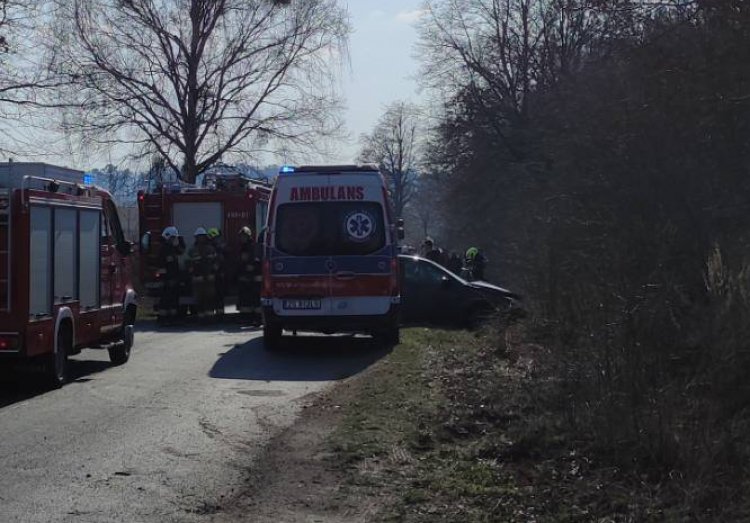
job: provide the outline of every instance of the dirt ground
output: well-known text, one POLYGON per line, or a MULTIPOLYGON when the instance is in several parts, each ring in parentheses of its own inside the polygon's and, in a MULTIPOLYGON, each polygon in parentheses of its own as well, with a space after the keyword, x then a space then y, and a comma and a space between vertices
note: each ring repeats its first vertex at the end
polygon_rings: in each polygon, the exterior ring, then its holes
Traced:
POLYGON ((284 431, 272 440, 251 473, 246 489, 240 496, 234 509, 216 517, 213 521, 220 522, 249 521, 263 523, 341 522, 352 523, 368 521, 378 510, 378 505, 364 497, 355 497, 346 486, 347 474, 341 467, 333 464, 329 443, 332 433, 342 420, 343 412, 341 408, 342 396, 352 393, 352 384, 348 381, 320 395, 312 395, 306 398, 302 414, 295 424, 284 431))

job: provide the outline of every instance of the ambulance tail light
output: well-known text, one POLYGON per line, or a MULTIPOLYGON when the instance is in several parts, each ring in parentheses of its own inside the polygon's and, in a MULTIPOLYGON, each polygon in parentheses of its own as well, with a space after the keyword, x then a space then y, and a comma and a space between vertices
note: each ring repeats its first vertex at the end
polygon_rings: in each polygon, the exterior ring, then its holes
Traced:
POLYGON ((17 334, 0 334, 0 352, 5 351, 17 351, 20 346, 20 342, 19 338, 17 334))

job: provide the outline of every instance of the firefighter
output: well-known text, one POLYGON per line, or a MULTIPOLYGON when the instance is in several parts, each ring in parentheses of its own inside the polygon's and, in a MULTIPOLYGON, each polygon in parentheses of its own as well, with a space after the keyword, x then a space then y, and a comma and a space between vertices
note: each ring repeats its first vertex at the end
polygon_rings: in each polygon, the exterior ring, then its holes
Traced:
POLYGON ((252 231, 249 227, 244 227, 239 231, 240 239, 240 261, 238 273, 238 300, 237 305, 239 313, 255 324, 259 324, 261 316, 260 297, 260 292, 262 280, 261 265, 252 231))
POLYGON ((162 287, 160 299, 157 308, 157 319, 167 321, 173 321, 176 317, 178 313, 180 288, 180 269, 179 258, 184 252, 184 244, 180 240, 178 229, 172 225, 164 229, 162 233, 163 244, 160 253, 160 265, 159 272, 162 282, 162 287))
POLYGON ((446 258, 442 249, 435 247, 434 242, 431 238, 427 237, 424 242, 422 248, 423 257, 441 265, 446 265, 446 258))
POLYGON ((194 234, 195 242, 189 253, 188 262, 194 300, 194 313, 201 319, 205 319, 211 316, 216 303, 215 290, 216 253, 210 242, 207 232, 203 227, 198 227, 194 234))
POLYGON ((478 280, 483 281, 485 277, 484 273, 488 261, 485 255, 476 247, 471 247, 466 251, 465 260, 465 266, 470 280, 478 280))
POLYGON ((225 304, 224 303, 226 278, 225 279, 226 246, 221 231, 217 228, 210 228, 207 232, 211 244, 214 249, 216 255, 214 264, 215 284, 215 304, 214 309, 216 314, 221 317, 224 313, 225 304))

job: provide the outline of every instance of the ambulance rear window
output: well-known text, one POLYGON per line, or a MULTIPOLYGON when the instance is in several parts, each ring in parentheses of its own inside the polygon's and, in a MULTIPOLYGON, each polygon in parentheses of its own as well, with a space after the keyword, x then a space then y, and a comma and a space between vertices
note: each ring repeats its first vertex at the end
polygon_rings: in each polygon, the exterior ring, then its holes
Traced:
POLYGON ((307 202, 280 205, 277 211, 277 224, 275 228, 275 247, 286 254, 296 256, 357 255, 364 255, 376 252, 384 247, 386 238, 382 206, 376 202, 307 202))

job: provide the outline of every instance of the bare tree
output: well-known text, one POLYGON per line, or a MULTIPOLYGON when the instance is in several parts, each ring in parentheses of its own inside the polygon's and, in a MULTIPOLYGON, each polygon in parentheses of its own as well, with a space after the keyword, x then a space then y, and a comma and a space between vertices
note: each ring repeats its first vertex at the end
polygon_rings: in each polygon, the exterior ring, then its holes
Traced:
POLYGON ((580 66, 584 57, 592 55, 595 46, 603 47, 603 33, 615 41, 629 26, 620 23, 620 18, 629 14, 633 10, 608 8, 608 0, 597 2, 587 0, 425 0, 426 15, 422 22, 420 51, 424 58, 423 77, 426 86, 446 99, 454 100, 458 96, 478 108, 478 116, 486 128, 497 136, 507 153, 516 161, 523 160, 527 151, 510 135, 528 122, 530 94, 548 89, 580 66))
POLYGON ((416 107, 405 102, 397 102, 387 107, 372 133, 362 137, 362 147, 359 157, 360 161, 378 164, 388 181, 395 213, 398 218, 403 217, 404 209, 413 198, 418 171, 419 152, 419 114, 416 107))
MULTIPOLYGON (((425 237, 431 236, 435 236, 441 227, 440 198, 436 195, 440 194, 439 186, 434 175, 423 173, 419 177, 415 182, 415 188, 412 198, 405 211, 410 220, 416 222, 420 234, 425 237)), ((408 230, 416 230, 412 228, 408 230)))
MULTIPOLYGON (((18 0, 0 0, 0 135, 2 142, 0 150, 8 153, 29 155, 39 152, 37 119, 34 110, 59 106, 54 97, 55 90, 65 85, 66 80, 48 71, 46 49, 38 43, 38 31, 48 13, 45 8, 47 3, 43 1, 33 2, 18 0)), ((45 145, 49 145, 52 140, 48 139, 45 145)))
POLYGON ((120 203, 124 204, 131 201, 134 201, 139 182, 139 178, 137 174, 132 172, 128 169, 121 169, 112 164, 108 164, 102 169, 94 169, 90 172, 95 176, 97 184, 108 190, 120 203))
POLYGON ((317 136, 334 131, 338 125, 331 64, 343 51, 349 28, 344 11, 332 0, 161 0, 57 0, 59 12, 57 16, 60 51, 56 56, 55 71, 75 81, 77 87, 67 93, 81 108, 67 116, 67 128, 79 131, 93 143, 107 145, 125 141, 143 150, 156 151, 188 182, 225 155, 233 153, 255 153, 273 148, 276 141, 310 146, 317 136))

